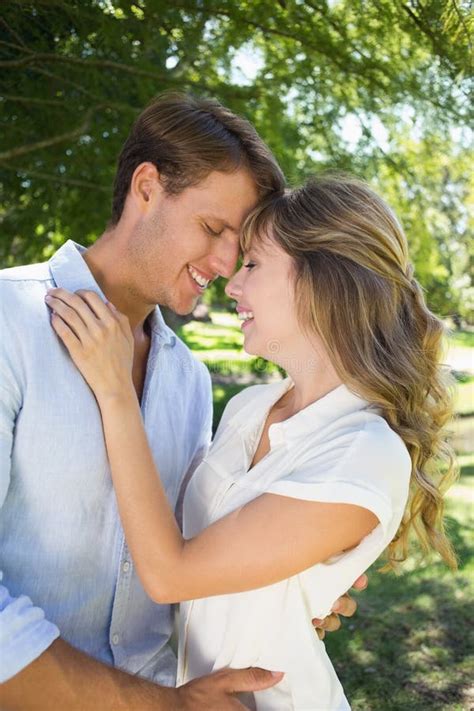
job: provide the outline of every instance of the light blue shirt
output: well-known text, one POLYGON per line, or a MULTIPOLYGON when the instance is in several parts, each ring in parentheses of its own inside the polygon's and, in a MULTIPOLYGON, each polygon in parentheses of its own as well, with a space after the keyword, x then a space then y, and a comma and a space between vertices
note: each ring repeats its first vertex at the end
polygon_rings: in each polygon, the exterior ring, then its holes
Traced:
MULTIPOLYGON (((47 289, 57 285, 72 291, 82 288, 94 290, 104 297, 81 255, 82 247, 69 241, 46 263, 0 270, 0 566, 3 576, 0 586, 0 682, 10 678, 39 656, 58 636, 97 659, 170 686, 175 684, 176 659, 168 643, 173 627, 173 607, 155 604, 147 597, 135 573, 119 520, 103 437, 100 414, 94 396, 53 331, 44 298, 47 289)), ((157 307, 150 318, 151 345, 141 406, 147 434, 171 505, 175 507, 183 480, 201 460, 210 443, 212 402, 209 374, 167 326, 157 307)))

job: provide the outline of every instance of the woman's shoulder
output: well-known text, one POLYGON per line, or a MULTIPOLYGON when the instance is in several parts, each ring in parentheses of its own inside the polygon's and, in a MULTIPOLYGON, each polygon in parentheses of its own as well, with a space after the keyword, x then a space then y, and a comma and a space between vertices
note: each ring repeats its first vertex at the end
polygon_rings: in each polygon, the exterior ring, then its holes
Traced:
POLYGON ((394 431, 380 414, 369 409, 365 413, 364 421, 347 434, 341 431, 340 436, 335 435, 333 441, 324 446, 315 448, 312 455, 303 466, 304 476, 318 480, 323 479, 335 486, 349 485, 376 492, 390 500, 395 507, 406 499, 412 468, 411 458, 404 442, 398 433, 394 431))
POLYGON ((396 470, 401 474, 411 474, 411 459, 406 445, 402 438, 388 423, 380 414, 368 411, 366 415, 364 426, 357 434, 354 440, 352 455, 360 458, 367 463, 368 468, 386 469, 391 471, 396 470))
POLYGON ((368 409, 357 412, 357 418, 346 417, 343 424, 306 436, 304 443, 298 439, 298 450, 291 450, 291 467, 286 471, 281 471, 282 475, 272 488, 276 494, 289 490, 287 495, 326 501, 335 500, 343 494, 349 499, 353 494, 362 499, 371 492, 397 508, 405 503, 411 474, 412 464, 408 450, 402 439, 375 410, 368 409))

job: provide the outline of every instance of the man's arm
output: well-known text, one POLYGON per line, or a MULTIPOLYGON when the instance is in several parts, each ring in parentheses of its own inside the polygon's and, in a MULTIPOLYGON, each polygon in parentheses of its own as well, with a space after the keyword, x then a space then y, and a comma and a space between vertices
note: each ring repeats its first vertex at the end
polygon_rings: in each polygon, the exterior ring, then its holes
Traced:
POLYGON ((39 709, 68 709, 68 711, 91 710, 111 711, 115 709, 170 709, 174 709, 173 700, 168 690, 109 667, 96 661, 75 649, 59 638, 39 657, 11 679, 0 686, 0 706, 3 711, 39 711, 39 709))
POLYGON ((261 690, 272 686, 283 677, 261 669, 227 670, 193 681, 177 689, 164 687, 105 665, 80 652, 59 638, 43 654, 11 679, 0 686, 0 708, 4 711, 41 711, 63 709, 70 711, 157 711, 244 711, 244 707, 233 696, 236 692, 261 690))

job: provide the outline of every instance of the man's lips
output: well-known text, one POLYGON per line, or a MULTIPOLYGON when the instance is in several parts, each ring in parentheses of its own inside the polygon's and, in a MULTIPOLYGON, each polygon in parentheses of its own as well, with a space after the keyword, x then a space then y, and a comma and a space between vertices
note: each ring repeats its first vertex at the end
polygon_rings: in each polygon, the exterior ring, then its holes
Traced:
POLYGON ((189 264, 187 268, 188 273, 195 286, 200 290, 203 291, 207 288, 212 281, 212 277, 210 277, 200 270, 197 270, 196 268, 189 264))
POLYGON ((204 271, 200 268, 195 267, 193 264, 188 264, 188 269, 192 269, 193 270, 200 275, 205 279, 210 282, 215 280, 216 279, 218 275, 214 273, 215 274, 211 274, 204 271))

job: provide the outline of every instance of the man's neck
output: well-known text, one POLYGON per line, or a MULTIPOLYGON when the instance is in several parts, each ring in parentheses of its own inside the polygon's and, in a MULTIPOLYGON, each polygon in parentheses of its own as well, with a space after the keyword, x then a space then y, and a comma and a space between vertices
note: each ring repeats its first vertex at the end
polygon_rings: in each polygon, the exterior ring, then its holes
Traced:
POLYGON ((111 231, 104 234, 82 255, 94 278, 106 297, 117 309, 128 317, 132 330, 136 336, 141 337, 144 332, 144 325, 147 318, 153 311, 154 307, 140 301, 127 277, 124 266, 126 262, 123 255, 123 250, 120 239, 111 231))

